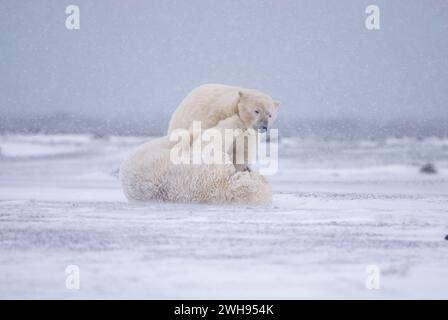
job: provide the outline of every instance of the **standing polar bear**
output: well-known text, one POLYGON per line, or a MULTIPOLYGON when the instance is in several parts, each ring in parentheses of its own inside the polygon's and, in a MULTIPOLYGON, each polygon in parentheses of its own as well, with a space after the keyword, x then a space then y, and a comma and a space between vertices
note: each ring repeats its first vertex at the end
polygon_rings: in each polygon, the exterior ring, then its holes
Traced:
POLYGON ((266 131, 275 119, 277 115, 277 111, 279 103, 275 101, 269 96, 259 91, 252 89, 245 89, 240 87, 217 84, 205 84, 194 89, 186 96, 172 116, 169 123, 168 134, 172 133, 176 129, 190 129, 193 121, 200 121, 203 129, 207 129, 216 126, 220 121, 237 114, 247 129, 266 131))
MULTIPOLYGON (((240 133, 232 137, 233 141, 229 144, 224 144, 223 153, 234 161, 235 147, 239 139, 244 139, 249 129, 254 130, 266 131, 269 126, 275 118, 278 104, 268 96, 257 91, 222 85, 204 85, 192 91, 183 101, 171 118, 167 136, 153 140, 141 146, 128 157, 122 164, 120 168, 120 178, 125 195, 130 200, 146 201, 153 200, 180 202, 261 204, 270 202, 272 198, 271 188, 265 178, 256 172, 250 172, 245 164, 239 165, 234 162, 204 163, 199 164, 191 163, 177 163, 173 161, 173 151, 183 142, 173 141, 172 136, 178 129, 184 129, 189 137, 188 144, 192 144, 199 140, 202 145, 202 137, 211 131, 223 134, 228 129, 239 130, 240 133), (200 121, 202 129, 207 129, 198 136, 194 136, 193 121, 200 121)), ((194 152, 189 154, 190 159, 195 156, 194 152)))
MULTIPOLYGON (((193 122, 198 121, 201 125, 201 129, 208 129, 216 126, 221 121, 236 115, 236 119, 243 124, 241 128, 249 134, 260 132, 266 132, 276 118, 279 103, 267 95, 257 90, 219 84, 206 84, 193 89, 181 103, 170 119, 168 131, 168 135, 172 134, 176 129, 185 129, 192 131, 193 122)), ((234 147, 230 152, 232 153, 231 157, 237 170, 242 171, 248 170, 248 163, 254 160, 254 154, 249 154, 248 149, 248 142, 246 143, 240 141, 234 146, 242 146, 239 151, 234 147), (237 163, 237 153, 244 155, 244 163, 237 163)), ((245 135, 240 135, 239 139, 245 139, 245 135)), ((232 127, 238 126, 236 122, 232 127)), ((257 139, 252 139, 252 142, 257 141, 257 139)))

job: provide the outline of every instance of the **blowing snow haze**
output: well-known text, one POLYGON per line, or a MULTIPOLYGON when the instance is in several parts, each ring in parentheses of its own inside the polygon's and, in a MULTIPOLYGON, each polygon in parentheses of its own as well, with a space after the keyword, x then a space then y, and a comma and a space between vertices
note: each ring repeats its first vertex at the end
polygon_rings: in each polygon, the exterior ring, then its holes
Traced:
POLYGON ((258 89, 281 101, 278 124, 283 134, 300 134, 335 131, 348 135, 361 132, 365 134, 447 134, 448 102, 448 2, 443 0, 423 1, 309 1, 287 0, 265 1, 258 0, 220 1, 197 0, 181 1, 29 1, 1 0, 0 8, 0 131, 89 132, 95 131, 124 134, 164 134, 169 117, 186 94, 193 88, 204 83, 223 83, 258 89), (366 6, 375 3, 380 9, 380 30, 368 31, 365 26, 366 6), (71 3, 80 7, 80 30, 68 30, 65 26, 65 9, 71 3))

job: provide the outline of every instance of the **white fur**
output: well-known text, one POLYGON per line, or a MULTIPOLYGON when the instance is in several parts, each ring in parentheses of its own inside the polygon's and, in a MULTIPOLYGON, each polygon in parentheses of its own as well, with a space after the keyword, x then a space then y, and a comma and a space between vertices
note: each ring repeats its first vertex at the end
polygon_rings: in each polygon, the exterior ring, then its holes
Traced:
MULTIPOLYGON (((240 122, 239 128, 243 130, 254 129, 256 132, 264 127, 270 127, 277 115, 277 111, 279 103, 275 101, 269 96, 257 90, 218 84, 206 84, 193 89, 181 103, 171 117, 168 130, 168 135, 177 129, 185 129, 191 132, 193 121, 200 121, 202 130, 217 126, 222 121, 235 116, 239 118, 240 122)), ((243 171, 248 170, 248 164, 254 160, 254 154, 248 152, 248 149, 252 150, 256 150, 256 145, 249 148, 248 144, 237 144, 244 147, 238 149, 230 150, 231 156, 238 171, 243 171), (236 163, 237 154, 244 156, 244 163, 236 163)), ((251 141, 257 141, 256 138, 251 141)))
POLYGON ((192 121, 200 121, 203 129, 214 127, 221 121, 234 115, 238 115, 246 127, 246 129, 252 128, 257 130, 262 122, 266 121, 269 127, 275 119, 277 114, 278 103, 269 96, 256 90, 218 84, 207 84, 198 87, 190 92, 184 99, 173 114, 170 120, 168 134, 177 129, 191 129, 192 121), (253 113, 257 108, 258 114, 253 113))
MULTIPOLYGON (((169 137, 165 136, 142 145, 123 162, 120 168, 120 178, 125 195, 130 200, 146 201, 155 200, 177 202, 262 204, 270 202, 272 198, 271 188, 264 177, 257 173, 245 170, 232 163, 226 164, 174 164, 170 158, 170 153, 176 142, 170 142, 169 137)), ((192 122, 196 120, 201 121, 202 129, 218 130, 222 132, 226 129, 239 129, 243 132, 239 137, 235 137, 228 150, 224 150, 224 154, 231 154, 234 150, 235 142, 246 134, 248 129, 256 129, 263 125, 270 124, 275 118, 278 104, 268 96, 257 91, 221 85, 204 85, 194 90, 187 96, 173 115, 171 119, 168 133, 172 133, 176 129, 191 129, 192 122)), ((192 140, 202 138, 191 135, 192 140)))
POLYGON ((120 178, 125 195, 130 200, 147 201, 152 200, 191 203, 234 203, 257 204, 267 203, 271 201, 271 189, 264 177, 254 172, 238 172, 232 164, 212 164, 208 165, 202 164, 198 165, 192 164, 173 164, 170 160, 170 149, 173 145, 166 136, 149 142, 141 146, 124 161, 120 168, 120 178))

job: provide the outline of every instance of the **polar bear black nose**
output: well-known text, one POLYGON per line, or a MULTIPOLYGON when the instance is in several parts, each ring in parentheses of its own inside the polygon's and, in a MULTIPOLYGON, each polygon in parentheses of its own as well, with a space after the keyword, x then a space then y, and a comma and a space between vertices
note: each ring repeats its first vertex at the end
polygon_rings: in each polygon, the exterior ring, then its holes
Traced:
POLYGON ((261 132, 266 132, 268 128, 267 126, 261 126, 260 129, 261 132))

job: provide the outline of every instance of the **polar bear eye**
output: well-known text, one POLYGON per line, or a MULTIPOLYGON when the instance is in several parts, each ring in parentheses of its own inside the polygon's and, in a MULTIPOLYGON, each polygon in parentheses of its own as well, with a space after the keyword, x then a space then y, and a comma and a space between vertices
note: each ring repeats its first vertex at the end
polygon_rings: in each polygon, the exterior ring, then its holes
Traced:
POLYGON ((256 113, 254 114, 259 114, 259 111, 257 110, 253 111, 256 113))
POLYGON ((273 117, 271 116, 273 115, 269 114, 269 118, 273 117))

